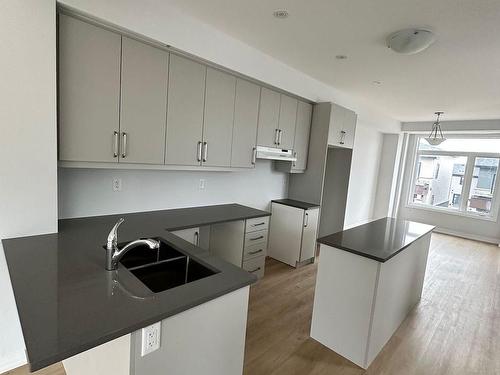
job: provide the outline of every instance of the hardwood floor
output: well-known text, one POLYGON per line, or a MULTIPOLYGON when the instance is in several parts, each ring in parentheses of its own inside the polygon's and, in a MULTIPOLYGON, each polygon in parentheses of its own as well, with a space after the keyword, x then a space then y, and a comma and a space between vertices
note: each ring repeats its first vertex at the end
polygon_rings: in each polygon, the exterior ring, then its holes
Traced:
MULTIPOLYGON (((292 375, 296 374, 327 375, 355 375, 359 374, 380 375, 425 375, 500 374, 500 249, 496 246, 439 234, 433 234, 422 300, 403 323, 369 369, 365 371, 313 340, 309 336, 316 271, 316 264, 295 270, 269 258, 266 264, 266 276, 256 285, 251 288, 246 347, 244 375, 292 375)), ((41 375, 65 375, 61 365, 35 373, 41 375)), ((26 367, 7 373, 11 375, 28 374, 26 367)))

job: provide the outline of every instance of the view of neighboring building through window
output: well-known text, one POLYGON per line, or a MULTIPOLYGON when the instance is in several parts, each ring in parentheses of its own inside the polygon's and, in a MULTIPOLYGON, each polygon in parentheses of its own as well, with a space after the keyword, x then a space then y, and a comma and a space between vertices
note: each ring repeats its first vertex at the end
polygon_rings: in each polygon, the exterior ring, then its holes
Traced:
POLYGON ((500 138, 450 138, 438 146, 431 146, 423 138, 419 138, 417 145, 417 152, 414 181, 409 199, 411 204, 477 215, 491 215, 495 198, 496 187, 500 156, 500 138))

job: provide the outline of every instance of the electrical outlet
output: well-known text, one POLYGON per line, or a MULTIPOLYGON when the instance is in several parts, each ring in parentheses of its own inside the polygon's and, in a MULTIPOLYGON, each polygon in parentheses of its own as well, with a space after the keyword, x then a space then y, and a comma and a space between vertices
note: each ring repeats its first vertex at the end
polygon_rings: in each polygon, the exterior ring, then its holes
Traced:
POLYGON ((206 180, 204 179, 200 179, 199 182, 199 188, 200 190, 204 190, 206 185, 206 180))
POLYGON ((121 192, 122 190, 122 179, 120 178, 114 178, 112 183, 112 187, 114 192, 121 192))
POLYGON ((161 330, 161 322, 159 322, 142 329, 142 337, 141 356, 144 356, 159 349, 160 348, 161 330))

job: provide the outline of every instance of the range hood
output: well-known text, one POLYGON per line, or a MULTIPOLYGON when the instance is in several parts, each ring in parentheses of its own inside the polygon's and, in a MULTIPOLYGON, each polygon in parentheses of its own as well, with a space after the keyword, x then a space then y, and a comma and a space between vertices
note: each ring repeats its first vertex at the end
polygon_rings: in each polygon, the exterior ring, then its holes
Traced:
POLYGON ((263 159, 276 160, 295 162, 298 159, 295 157, 292 149, 284 149, 268 147, 260 146, 256 146, 256 159, 263 159))

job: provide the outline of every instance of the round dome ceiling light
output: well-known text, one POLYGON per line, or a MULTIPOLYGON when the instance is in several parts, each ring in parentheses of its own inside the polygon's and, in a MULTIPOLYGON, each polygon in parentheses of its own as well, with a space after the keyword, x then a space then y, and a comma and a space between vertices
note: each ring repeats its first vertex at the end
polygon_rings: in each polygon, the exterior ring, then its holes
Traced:
POLYGON ((418 53, 428 48, 436 40, 435 35, 432 31, 421 29, 412 28, 398 31, 390 35, 387 39, 387 46, 395 52, 408 55, 418 53))

